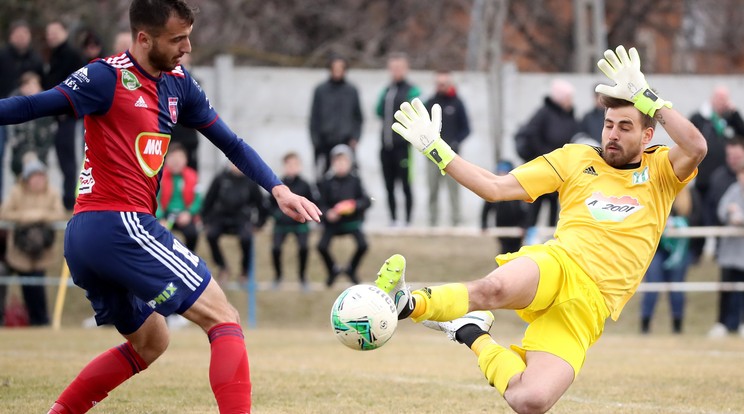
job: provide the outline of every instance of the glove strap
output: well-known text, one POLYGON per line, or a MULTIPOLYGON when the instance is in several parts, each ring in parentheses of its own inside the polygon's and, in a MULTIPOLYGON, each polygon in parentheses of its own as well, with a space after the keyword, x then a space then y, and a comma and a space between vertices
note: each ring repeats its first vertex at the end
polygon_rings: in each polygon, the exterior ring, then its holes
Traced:
POLYGON ((439 167, 442 175, 446 174, 444 170, 449 163, 453 160, 456 154, 446 142, 440 138, 437 138, 430 146, 424 149, 423 153, 433 162, 439 167))
POLYGON ((639 111, 652 117, 655 115, 655 112, 663 107, 672 108, 672 103, 664 100, 657 96, 650 88, 646 87, 639 93, 638 93, 632 98, 634 105, 639 111))

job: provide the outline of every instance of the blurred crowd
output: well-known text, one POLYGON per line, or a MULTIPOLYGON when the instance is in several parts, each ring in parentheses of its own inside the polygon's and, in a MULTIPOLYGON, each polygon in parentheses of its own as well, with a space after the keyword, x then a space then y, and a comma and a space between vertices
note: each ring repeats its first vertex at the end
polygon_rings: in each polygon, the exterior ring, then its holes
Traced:
MULTIPOLYGON (((348 78, 349 62, 338 54, 328 58, 328 78, 314 87, 309 112, 309 137, 313 150, 313 160, 304 160, 295 152, 284 153, 281 179, 292 191, 316 202, 325 214, 321 226, 295 222, 283 215, 272 198, 231 164, 206 184, 200 181, 198 147, 202 137, 195 130, 179 127, 174 131, 162 175, 157 218, 180 237, 191 251, 196 250, 200 239, 206 239, 219 283, 245 279, 252 266, 255 232, 270 223, 273 288, 279 288, 288 273, 296 274, 301 290, 310 290, 306 271, 314 248, 326 270, 325 285, 330 288, 342 274, 355 284, 361 279, 357 271, 370 245, 364 231, 365 212, 373 205, 363 182, 380 179, 384 182, 389 228, 406 228, 413 223, 412 159, 409 144, 390 129, 395 111, 404 102, 422 96, 428 109, 437 104, 442 107, 442 138, 458 153, 466 144, 471 131, 466 103, 459 97, 455 75, 446 67, 433 72, 431 85, 422 88, 408 80, 409 62, 406 53, 390 53, 386 64, 390 82, 382 86, 374 109, 381 122, 379 159, 381 177, 361 177, 359 162, 372 162, 370 157, 359 158, 356 151, 364 122, 359 90, 348 78), (242 254, 237 268, 231 268, 219 242, 224 235, 236 236, 242 254), (297 243, 297 268, 290 271, 283 264, 283 246, 288 238, 297 243), (340 259, 330 245, 335 240, 355 246, 348 258, 340 259)), ((55 259, 50 255, 56 234, 50 224, 68 218, 73 210, 80 163, 75 137, 82 125, 71 116, 61 116, 0 128, 0 159, 6 160, 10 168, 0 168, 0 197, 5 193, 0 212, 0 219, 8 223, 0 240, 3 259, 0 263, 0 274, 42 278, 55 259), (50 185, 48 174, 50 152, 54 154, 63 180, 60 189, 50 185), (13 172, 16 185, 8 192, 2 190, 3 171, 13 172)), ((677 198, 667 227, 744 226, 744 123, 726 88, 720 85, 690 118, 708 140, 708 153, 694 182, 677 198)), ((84 29, 71 36, 63 21, 50 21, 45 28, 45 49, 35 51, 31 27, 22 20, 11 24, 5 43, 0 49, 0 98, 18 95, 32 95, 59 84, 90 60, 126 52, 132 40, 129 31, 116 34, 111 45, 104 45, 98 33, 84 29)), ((585 114, 574 113, 575 87, 565 79, 554 78, 540 107, 523 120, 513 140, 519 159, 503 159, 496 162, 495 173, 506 174, 515 166, 571 143, 601 146, 605 110, 599 103, 585 114)), ((706 243, 713 243, 722 282, 744 282, 744 238, 731 237, 714 240, 663 237, 645 278, 649 282, 684 282, 689 267, 699 262, 706 243)), ((514 251, 526 244, 540 243, 535 228, 556 225, 560 210, 557 194, 548 194, 529 204, 519 201, 483 204, 480 226, 483 231, 493 227, 518 227, 521 235, 498 238, 499 251, 514 251)), ((427 162, 426 187, 429 226, 462 226, 460 185, 427 162), (446 200, 447 209, 440 209, 440 200, 446 200), (450 213, 447 221, 439 211, 450 213)), ((47 325, 49 321, 44 285, 24 284, 21 289, 26 308, 19 313, 17 300, 6 301, 6 284, 0 284, 0 325, 47 325)), ((718 317, 709 334, 712 338, 744 333, 744 292, 720 292, 718 317)), ((641 333, 650 333, 658 293, 649 291, 641 297, 641 333)), ((673 333, 683 332, 684 293, 670 292, 673 333)))

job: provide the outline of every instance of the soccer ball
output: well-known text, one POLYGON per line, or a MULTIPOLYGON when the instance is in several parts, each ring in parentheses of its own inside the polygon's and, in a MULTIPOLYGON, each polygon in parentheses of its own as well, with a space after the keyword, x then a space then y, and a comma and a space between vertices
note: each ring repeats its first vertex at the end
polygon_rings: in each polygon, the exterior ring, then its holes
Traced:
POLYGON ((331 312, 331 323, 336 337, 342 343, 353 350, 374 350, 385 344, 392 336, 397 326, 397 309, 391 297, 385 292, 373 285, 355 285, 342 292, 333 305, 331 312))

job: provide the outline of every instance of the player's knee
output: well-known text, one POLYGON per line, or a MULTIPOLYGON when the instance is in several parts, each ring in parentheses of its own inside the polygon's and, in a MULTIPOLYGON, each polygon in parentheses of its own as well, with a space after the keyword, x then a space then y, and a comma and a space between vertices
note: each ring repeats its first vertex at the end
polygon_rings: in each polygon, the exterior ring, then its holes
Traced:
POLYGON ((507 401, 514 411, 520 414, 541 414, 547 412, 555 402, 555 398, 546 391, 538 389, 525 389, 523 388, 516 392, 511 392, 507 391, 506 397, 507 401))
POLYGON ((470 289, 470 301, 479 309, 486 309, 497 308, 505 296, 505 283, 500 279, 491 275, 475 282, 473 288, 470 289))
POLYGON ((169 335, 167 330, 155 334, 144 336, 140 338, 130 339, 133 348, 149 365, 153 362, 166 351, 169 345, 169 335))

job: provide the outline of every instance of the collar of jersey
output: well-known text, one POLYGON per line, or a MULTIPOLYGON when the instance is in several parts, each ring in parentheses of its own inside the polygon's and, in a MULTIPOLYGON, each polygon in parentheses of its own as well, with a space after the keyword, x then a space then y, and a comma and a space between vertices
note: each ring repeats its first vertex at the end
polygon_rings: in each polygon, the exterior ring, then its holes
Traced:
POLYGON ((162 74, 162 70, 161 72, 161 76, 157 77, 150 75, 147 71, 142 68, 135 58, 131 55, 129 49, 125 52, 130 59, 134 66, 141 75, 155 82, 158 82, 161 78, 162 74))

